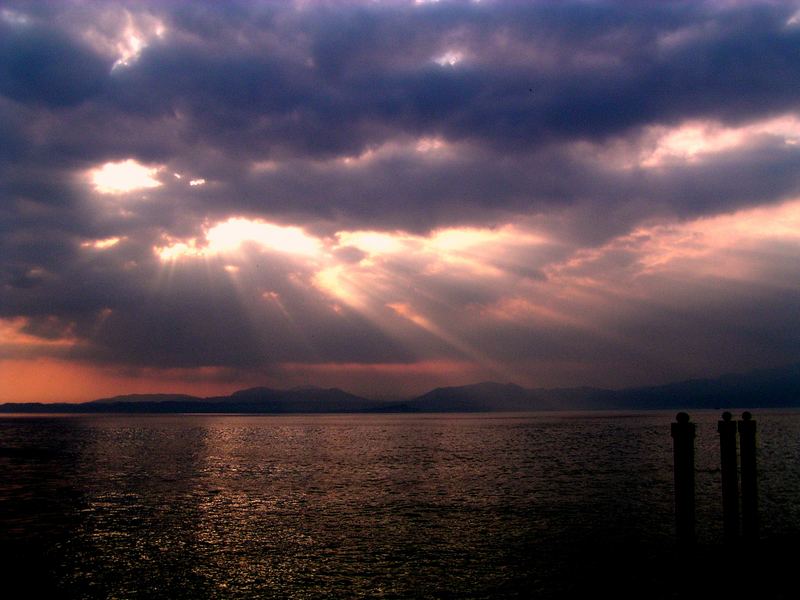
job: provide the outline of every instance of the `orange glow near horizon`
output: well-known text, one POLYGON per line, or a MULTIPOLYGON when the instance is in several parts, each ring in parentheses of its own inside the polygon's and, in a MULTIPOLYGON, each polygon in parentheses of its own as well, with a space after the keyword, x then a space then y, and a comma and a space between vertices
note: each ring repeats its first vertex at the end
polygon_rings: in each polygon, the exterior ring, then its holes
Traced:
POLYGON ((0 403, 12 402, 75 403, 128 394, 168 393, 195 395, 201 397, 229 394, 240 389, 262 385, 282 389, 312 383, 324 387, 339 387, 353 393, 368 395, 382 391, 375 389, 374 382, 391 383, 397 394, 418 394, 438 385, 458 385, 472 383, 491 374, 478 371, 470 362, 447 360, 424 361, 413 363, 287 363, 278 366, 282 382, 276 383, 273 377, 251 373, 230 376, 223 368, 206 367, 190 369, 144 369, 139 372, 128 374, 116 370, 77 362, 46 358, 0 360, 0 403))
POLYGON ((13 318, 0 318, 0 350, 14 346, 32 350, 46 348, 68 348, 78 343, 78 340, 72 335, 70 330, 65 331, 65 335, 61 337, 49 338, 41 337, 22 331, 28 324, 28 319, 21 317, 13 318))
POLYGON ((162 370, 146 369, 140 373, 127 375, 113 370, 78 362, 46 358, 28 360, 20 359, 0 360, 0 402, 65 402, 74 403, 125 394, 144 393, 177 393, 204 396, 230 393, 238 389, 235 383, 214 381, 213 377, 215 370, 206 368, 162 370))

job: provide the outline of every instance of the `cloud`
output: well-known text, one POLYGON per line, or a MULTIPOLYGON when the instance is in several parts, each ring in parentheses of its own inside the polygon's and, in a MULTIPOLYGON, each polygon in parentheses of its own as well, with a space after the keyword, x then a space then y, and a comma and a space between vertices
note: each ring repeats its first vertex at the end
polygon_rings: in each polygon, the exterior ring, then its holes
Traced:
POLYGON ((106 80, 108 65, 88 48, 57 29, 50 27, 39 27, 31 25, 8 25, 0 20, 0 94, 19 102, 41 104, 51 107, 68 107, 84 101, 100 93, 106 80))
POLYGON ((797 290, 780 284, 794 276, 795 238, 764 226, 764 219, 791 220, 800 193, 799 38, 796 3, 667 2, 645 7, 625 2, 491 3, 118 2, 6 3, 0 21, 0 314, 26 345, 25 355, 59 356, 88 363, 146 368, 266 370, 273 374, 334 373, 318 365, 374 365, 455 364, 449 371, 511 378, 622 382, 797 359, 792 347, 797 290), (739 232, 737 247, 720 245, 719 222, 739 232), (720 339, 728 341, 725 352, 711 352, 720 339), (611 378, 612 363, 629 365, 611 378), (680 350, 684 338, 695 353, 680 350))
POLYGON ((332 237, 313 237, 295 252, 290 245, 279 250, 247 241, 252 228, 240 228, 241 241, 213 249, 215 226, 196 245, 209 253, 179 252, 165 261, 152 252, 152 260, 124 274, 125 268, 114 267, 126 254, 126 242, 82 244, 86 266, 78 272, 96 279, 76 285, 41 274, 30 274, 31 284, 18 286, 19 306, 34 310, 33 298, 48 296, 46 309, 22 322, 7 316, 22 335, 43 340, 38 353, 104 363, 166 368, 221 367, 245 372, 283 365, 319 364, 408 365, 409 372, 425 361, 472 363, 477 371, 532 383, 548 377, 541 365, 558 364, 562 372, 583 373, 588 363, 625 365, 616 370, 594 372, 591 382, 608 385, 666 379, 683 373, 796 359, 797 279, 798 201, 771 208, 749 209, 730 215, 642 227, 594 248, 575 251, 533 230, 533 224, 493 229, 448 229, 425 235, 345 230, 332 237), (354 247, 360 254, 341 260, 341 250, 354 247))

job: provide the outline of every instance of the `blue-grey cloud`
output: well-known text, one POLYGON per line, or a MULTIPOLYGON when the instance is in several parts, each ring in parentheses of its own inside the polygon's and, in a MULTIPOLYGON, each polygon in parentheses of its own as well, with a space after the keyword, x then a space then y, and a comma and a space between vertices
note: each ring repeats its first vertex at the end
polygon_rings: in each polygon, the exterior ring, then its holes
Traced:
POLYGON ((111 65, 86 47, 54 27, 25 26, 21 27, 0 23, 0 94, 19 102, 41 104, 50 107, 66 107, 80 103, 100 93, 107 78, 107 74, 111 65))

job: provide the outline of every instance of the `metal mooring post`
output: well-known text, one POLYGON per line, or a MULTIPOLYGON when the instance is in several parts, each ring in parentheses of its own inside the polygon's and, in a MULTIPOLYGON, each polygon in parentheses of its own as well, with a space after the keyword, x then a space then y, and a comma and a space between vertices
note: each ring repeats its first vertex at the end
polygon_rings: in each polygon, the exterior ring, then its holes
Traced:
POLYGON ((724 539, 728 543, 733 543, 738 539, 739 531, 739 499, 738 476, 737 437, 737 423, 733 421, 731 413, 726 411, 722 415, 722 419, 718 423, 718 431, 720 439, 721 473, 724 539))
POLYGON ((692 545, 695 540, 695 461, 694 456, 695 424, 690 422, 689 414, 681 412, 676 415, 676 422, 671 425, 671 435, 674 441, 674 468, 675 488, 676 534, 678 543, 683 546, 692 545))
POLYGON ((756 449, 756 423, 750 412, 743 412, 741 421, 737 424, 740 438, 741 480, 742 502, 742 531, 744 539, 749 542, 754 542, 758 537, 758 501, 757 478, 756 449))

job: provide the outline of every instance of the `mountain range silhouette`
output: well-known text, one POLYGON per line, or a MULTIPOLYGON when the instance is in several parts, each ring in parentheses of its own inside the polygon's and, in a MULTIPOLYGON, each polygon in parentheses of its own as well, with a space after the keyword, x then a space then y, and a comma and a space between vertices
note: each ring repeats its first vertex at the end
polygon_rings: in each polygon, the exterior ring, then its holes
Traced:
POLYGON ((417 397, 399 401, 375 400, 355 395, 340 389, 303 386, 285 390, 257 387, 237 391, 227 396, 200 397, 182 394, 137 394, 123 395, 81 403, 0 403, 0 413, 253 413, 275 414, 296 413, 343 413, 390 412, 401 413, 595 410, 765 408, 800 407, 800 363, 777 368, 756 370, 740 374, 730 374, 711 379, 695 379, 655 386, 625 388, 618 390, 589 387, 555 388, 527 388, 511 383, 485 382, 457 387, 439 387, 417 397))

